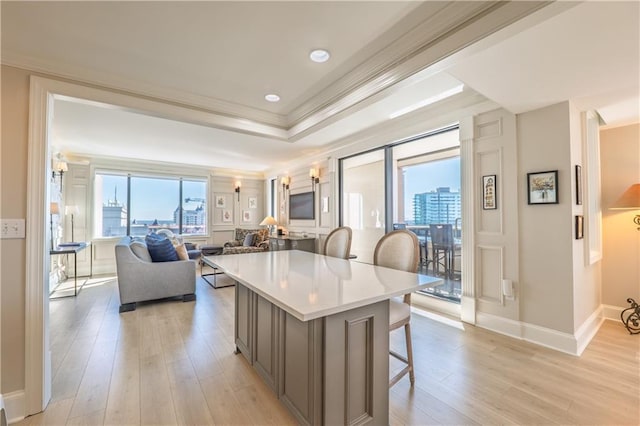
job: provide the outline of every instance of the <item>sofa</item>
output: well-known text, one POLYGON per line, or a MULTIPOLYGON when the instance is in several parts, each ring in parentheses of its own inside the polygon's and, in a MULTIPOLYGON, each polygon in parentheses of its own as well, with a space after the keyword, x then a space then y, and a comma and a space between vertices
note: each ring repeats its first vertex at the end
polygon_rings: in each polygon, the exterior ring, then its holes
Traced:
POLYGON ((181 296, 183 301, 191 301, 196 299, 195 290, 196 277, 195 260, 181 260, 162 262, 153 262, 144 240, 125 237, 115 245, 115 252, 120 303, 120 313, 135 310, 137 302, 181 296))
POLYGON ((269 229, 249 229, 235 228, 235 240, 227 241, 223 247, 222 255, 231 254, 250 253, 267 251, 269 247, 269 229), (252 234, 254 238, 249 237, 249 242, 247 236, 252 234))

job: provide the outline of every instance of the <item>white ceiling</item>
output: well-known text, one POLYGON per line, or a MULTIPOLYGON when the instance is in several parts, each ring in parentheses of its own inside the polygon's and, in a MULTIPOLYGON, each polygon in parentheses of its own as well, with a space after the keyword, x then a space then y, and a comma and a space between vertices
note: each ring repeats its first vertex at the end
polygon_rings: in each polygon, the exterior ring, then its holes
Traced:
POLYGON ((497 16, 513 5, 476 2, 71 2, 2 2, 2 63, 192 106, 225 117, 267 125, 289 136, 277 139, 260 134, 184 123, 84 102, 56 100, 53 138, 56 149, 64 153, 115 157, 125 151, 128 158, 171 162, 260 172, 314 152, 342 137, 390 120, 389 114, 462 82, 466 91, 476 91, 516 114, 570 99, 581 109, 596 108, 610 125, 638 122, 640 34, 638 2, 555 3, 534 12, 539 5, 529 3, 518 13, 529 16, 452 55, 420 72, 415 63, 440 47, 431 41, 461 23, 476 22, 477 16, 497 16), (333 58, 323 65, 308 61, 308 51, 319 46, 330 49, 333 58), (269 105, 262 97, 268 92, 277 92, 283 101, 269 105))

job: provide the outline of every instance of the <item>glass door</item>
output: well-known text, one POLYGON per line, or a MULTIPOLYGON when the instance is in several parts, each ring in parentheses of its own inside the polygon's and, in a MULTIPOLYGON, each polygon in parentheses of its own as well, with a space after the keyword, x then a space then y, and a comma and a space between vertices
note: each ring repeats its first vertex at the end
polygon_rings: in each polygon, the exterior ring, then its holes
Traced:
POLYGON ((455 129, 402 144, 393 147, 394 169, 394 188, 397 188, 394 206, 394 223, 416 233, 421 243, 421 260, 419 272, 444 278, 444 284, 424 291, 428 295, 459 303, 461 298, 461 253, 462 237, 459 131, 455 129))
POLYGON ((385 233, 385 182, 384 149, 378 150, 361 154, 341 160, 341 184, 342 188, 341 223, 352 228, 353 233, 352 238, 351 253, 357 256, 356 261, 368 263, 373 263, 373 252, 378 241, 385 233))

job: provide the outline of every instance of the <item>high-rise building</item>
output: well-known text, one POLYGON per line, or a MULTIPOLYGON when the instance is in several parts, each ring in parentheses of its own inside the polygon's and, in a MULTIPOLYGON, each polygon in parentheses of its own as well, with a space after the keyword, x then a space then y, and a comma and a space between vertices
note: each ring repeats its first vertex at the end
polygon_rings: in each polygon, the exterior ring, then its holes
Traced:
POLYGON ((461 196, 460 192, 451 192, 449 187, 440 187, 433 191, 427 192, 414 195, 413 205, 414 215, 414 220, 416 225, 425 225, 435 223, 446 223, 455 224, 456 219, 461 217, 461 196))

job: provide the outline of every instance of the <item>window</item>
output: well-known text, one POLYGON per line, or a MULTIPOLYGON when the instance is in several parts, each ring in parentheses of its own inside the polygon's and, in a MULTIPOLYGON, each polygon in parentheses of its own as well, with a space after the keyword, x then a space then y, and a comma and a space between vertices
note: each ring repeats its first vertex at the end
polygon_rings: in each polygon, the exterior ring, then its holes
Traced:
POLYGON ((176 234, 187 235, 207 235, 207 180, 125 175, 106 173, 95 173, 95 188, 94 229, 97 237, 132 236, 143 236, 158 229, 168 229, 176 234))

